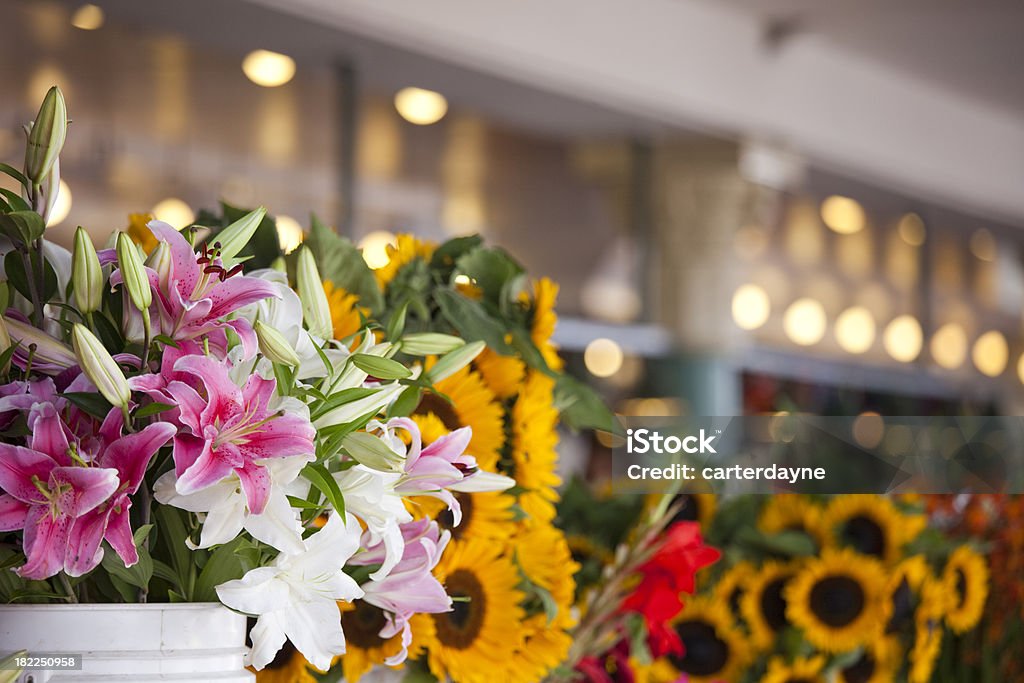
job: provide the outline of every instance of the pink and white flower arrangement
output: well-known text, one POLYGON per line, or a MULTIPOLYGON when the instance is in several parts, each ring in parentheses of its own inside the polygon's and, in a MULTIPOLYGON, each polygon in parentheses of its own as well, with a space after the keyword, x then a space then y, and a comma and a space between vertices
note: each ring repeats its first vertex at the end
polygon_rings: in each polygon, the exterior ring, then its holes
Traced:
MULTIPOLYGON (((408 387, 429 387, 414 356, 431 352, 363 330, 349 347, 328 338, 330 317, 313 253, 303 250, 288 273, 271 270, 242 273, 242 253, 265 217, 259 208, 204 241, 196 229, 178 230, 157 220, 148 224, 158 246, 147 255, 122 232, 99 250, 81 227, 71 254, 46 240, 45 227, 59 179, 59 155, 68 126, 62 95, 52 88, 29 132, 28 151, 22 172, 4 164, 0 169, 23 186, 21 195, 5 191, 0 199, 0 251, 4 255, 0 296, 0 561, 16 578, 0 582, 1 599, 78 602, 215 600, 256 618, 250 663, 258 669, 269 663, 288 638, 313 665, 325 669, 346 649, 337 602, 362 598, 384 611, 388 622, 380 635, 409 644, 409 620, 414 614, 448 611, 453 603, 431 573, 450 537, 432 519, 413 519, 402 500, 410 496, 436 496, 460 517, 454 491, 505 489, 512 480, 480 470, 467 450, 471 435, 464 429, 425 445, 414 422, 404 418, 397 400, 408 387)), ((459 340, 449 341, 448 372, 473 359, 459 340)), ((387 663, 396 665, 405 657, 405 648, 387 663)))

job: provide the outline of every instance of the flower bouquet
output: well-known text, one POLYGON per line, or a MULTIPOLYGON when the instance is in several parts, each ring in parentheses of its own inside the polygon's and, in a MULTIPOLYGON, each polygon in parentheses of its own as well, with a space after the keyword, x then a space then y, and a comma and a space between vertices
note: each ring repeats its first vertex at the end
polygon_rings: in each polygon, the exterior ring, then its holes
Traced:
MULTIPOLYGON (((462 374, 485 345, 434 332, 403 331, 403 316, 391 316, 388 330, 362 326, 336 341, 330 303, 313 252, 305 247, 291 260, 291 276, 275 269, 246 269, 246 254, 266 216, 259 208, 215 230, 194 227, 181 232, 157 220, 147 223, 148 255, 123 231, 98 250, 84 229, 78 228, 71 253, 45 240, 45 224, 59 185, 59 155, 68 127, 63 97, 55 87, 48 93, 29 134, 24 168, 0 167, 23 191, 0 190, 3 272, 0 333, 0 564, 0 602, 217 602, 255 618, 248 661, 258 671, 273 662, 287 640, 316 668, 326 670, 346 649, 342 614, 361 616, 356 600, 374 612, 379 636, 395 644, 383 663, 398 666, 413 647, 413 622, 426 614, 459 612, 444 584, 457 586, 461 561, 488 572, 492 549, 467 547, 447 556, 447 574, 436 568, 453 534, 438 520, 456 528, 464 513, 458 496, 497 493, 515 485, 513 479, 493 473, 496 458, 475 459, 471 427, 429 432, 409 416, 425 391, 443 397, 438 385, 462 374)), ((516 596, 518 575, 512 573, 502 590, 516 596)))

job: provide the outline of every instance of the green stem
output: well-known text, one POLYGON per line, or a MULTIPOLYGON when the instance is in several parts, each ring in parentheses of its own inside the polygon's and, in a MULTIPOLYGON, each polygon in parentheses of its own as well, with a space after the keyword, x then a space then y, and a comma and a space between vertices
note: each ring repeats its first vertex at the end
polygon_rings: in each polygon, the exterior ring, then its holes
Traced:
POLYGON ((70 603, 77 604, 79 601, 75 593, 74 589, 71 585, 67 575, 63 571, 59 573, 60 580, 70 603))
POLYGON ((19 252, 23 265, 29 290, 31 301, 33 307, 32 320, 35 327, 42 329, 43 315, 41 300, 41 292, 37 287, 34 268, 30 254, 26 251, 22 251, 19 247, 19 252))

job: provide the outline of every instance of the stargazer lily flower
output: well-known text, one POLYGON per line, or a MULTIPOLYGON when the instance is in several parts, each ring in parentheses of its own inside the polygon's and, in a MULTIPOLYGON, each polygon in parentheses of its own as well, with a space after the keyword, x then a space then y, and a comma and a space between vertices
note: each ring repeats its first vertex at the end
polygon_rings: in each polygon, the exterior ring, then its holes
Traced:
POLYGON ((118 470, 111 468, 86 466, 75 461, 65 428, 52 404, 37 404, 28 418, 31 435, 29 448, 0 443, 0 509, 0 531, 24 530, 24 548, 28 562, 15 570, 20 576, 30 579, 46 579, 64 569, 74 569, 69 542, 76 521, 108 499, 118 487, 118 470))
POLYGON ((277 382, 257 375, 250 376, 244 387, 240 388, 232 381, 224 364, 208 356, 188 355, 177 360, 174 370, 191 376, 201 393, 193 385, 180 380, 169 381, 166 391, 178 408, 182 430, 174 439, 173 455, 177 479, 176 490, 180 495, 188 495, 218 483, 233 474, 237 475, 250 512, 257 515, 263 512, 270 498, 271 482, 264 460, 294 456, 312 456, 315 452, 314 442, 315 430, 307 419, 299 415, 272 411, 269 406, 277 382))
MULTIPOLYGON (((402 646, 399 652, 385 660, 386 665, 396 666, 405 660, 413 636, 409 619, 416 613, 441 613, 451 610, 452 600, 432 573, 450 539, 449 531, 441 531, 434 520, 422 519, 400 525, 405 547, 400 561, 382 580, 371 580, 362 585, 365 601, 385 611, 386 623, 378 635, 385 640, 400 634, 402 646)), ((366 566, 384 563, 387 554, 383 544, 372 546, 365 532, 362 545, 368 549, 353 557, 349 564, 366 566)))
MULTIPOLYGON (((147 225, 159 241, 168 245, 170 258, 162 262, 166 272, 158 272, 146 267, 146 273, 153 291, 153 304, 156 314, 154 326, 158 332, 175 340, 206 339, 211 348, 223 358, 228 346, 226 330, 231 329, 239 336, 248 358, 257 351, 257 341, 250 322, 244 319, 225 320, 226 316, 249 304, 277 295, 274 288, 265 281, 240 274, 241 264, 227 271, 221 263, 215 246, 196 253, 183 235, 166 223, 154 220, 147 225)), ((111 275, 110 284, 115 287, 123 282, 124 274, 118 269, 111 275)))
POLYGON ((304 541, 304 551, 299 554, 280 554, 270 566, 253 569, 239 579, 220 584, 215 589, 222 603, 230 608, 259 617, 251 632, 252 646, 248 661, 258 671, 270 663, 288 638, 311 664, 321 670, 328 670, 335 656, 344 654, 346 646, 336 601, 351 601, 363 596, 363 591, 354 580, 342 571, 343 566, 359 547, 361 528, 353 515, 334 513, 320 530, 304 541))

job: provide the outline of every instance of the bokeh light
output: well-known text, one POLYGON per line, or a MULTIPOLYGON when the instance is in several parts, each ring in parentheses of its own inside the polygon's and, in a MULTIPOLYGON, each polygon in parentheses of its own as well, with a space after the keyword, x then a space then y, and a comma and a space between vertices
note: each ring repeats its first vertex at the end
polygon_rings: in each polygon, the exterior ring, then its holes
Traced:
POLYGON ((897 227, 897 231, 900 238, 909 245, 917 247, 922 245, 926 238, 926 231, 924 223, 920 216, 915 213, 908 213, 901 217, 897 227))
POLYGON ((242 65, 243 72, 253 83, 265 87, 277 87, 287 83, 295 76, 296 66, 294 61, 290 56, 267 50, 259 49, 251 52, 244 58, 242 65))
POLYGON ((1006 339, 1002 333, 996 330, 991 330, 981 335, 975 342, 972 351, 972 359, 977 369, 983 374, 990 377, 995 377, 1001 374, 1005 370, 1008 360, 1009 351, 1006 339))
POLYGON ((624 355, 620 345, 613 340, 605 338, 596 338, 586 346, 584 353, 584 362, 587 369, 594 376, 604 378, 615 374, 622 367, 624 355))
POLYGON ((823 201, 821 207, 821 216, 824 223, 831 229, 840 234, 852 234, 860 231, 864 228, 866 221, 864 210, 857 201, 848 197, 833 195, 823 201))
POLYGON ((394 244, 396 239, 393 233, 386 231, 378 230, 369 233, 363 237, 359 244, 364 260, 369 267, 375 269, 380 268, 388 264, 390 260, 387 247, 394 244))
POLYGON ((876 325, 875 320, 871 313, 864 306, 854 306, 845 310, 836 318, 835 331, 836 340, 842 349, 852 354, 862 354, 869 350, 874 342, 876 334, 876 325))
POLYGON ((398 112, 405 120, 417 125, 429 125, 435 123, 445 116, 449 107, 446 98, 439 93, 429 90, 413 87, 407 87, 397 92, 394 99, 395 107, 398 112))
POLYGON ((901 315, 892 320, 886 327, 883 336, 883 344, 886 351, 892 358, 900 362, 909 363, 916 359, 921 351, 923 343, 923 333, 919 322, 912 315, 901 315))
POLYGON ((194 220, 194 213, 190 206, 182 200, 177 198, 171 197, 161 201, 154 206, 151 211, 155 218, 165 222, 178 229, 186 227, 192 224, 194 220))
POLYGON ((825 311, 820 302, 811 298, 800 298, 788 307, 784 315, 783 324, 786 335, 795 343, 802 346, 808 346, 818 343, 825 334, 827 323, 825 311))
POLYGON ((305 233, 300 223, 295 219, 286 215, 280 215, 276 217, 276 227, 281 249, 286 254, 291 252, 301 244, 305 237, 305 233))
POLYGON ((47 227, 59 225, 62 221, 66 219, 70 211, 72 204, 72 194, 68 185, 64 180, 60 180, 57 197, 48 217, 47 227))
POLYGON ((753 284, 744 284, 735 291, 732 300, 732 317, 739 328, 746 330, 753 330, 759 328, 767 321, 771 310, 769 297, 763 288, 753 284))
POLYGON ((71 20, 72 25, 77 28, 83 30, 95 30, 101 28, 105 19, 103 10, 99 7, 93 4, 84 4, 74 11, 71 20))
POLYGON ((930 344, 931 355, 936 364, 945 369, 954 370, 962 366, 966 359, 968 348, 968 342, 966 332, 962 326, 956 323, 947 323, 939 328, 932 337, 930 344))

